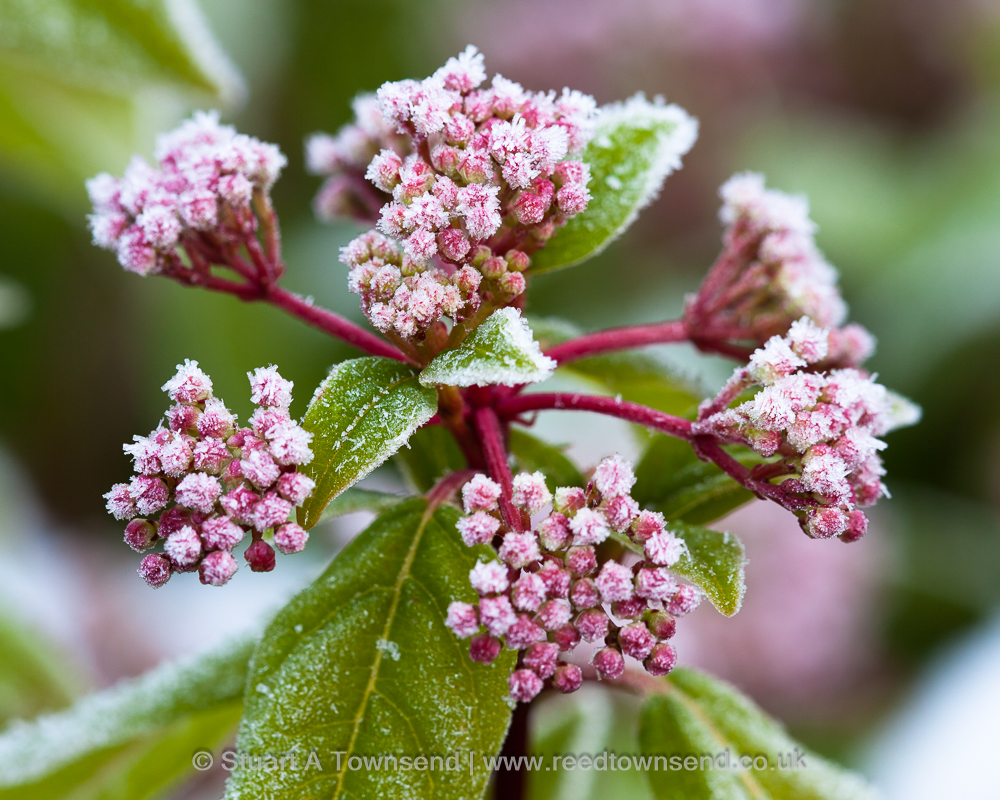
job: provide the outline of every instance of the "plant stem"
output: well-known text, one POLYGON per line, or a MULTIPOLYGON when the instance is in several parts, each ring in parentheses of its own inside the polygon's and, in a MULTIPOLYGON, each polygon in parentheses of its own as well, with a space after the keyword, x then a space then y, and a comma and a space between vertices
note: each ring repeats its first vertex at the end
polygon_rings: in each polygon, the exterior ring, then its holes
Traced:
POLYGON ((614 328, 582 336, 555 346, 546 351, 546 355, 561 364, 576 360, 590 357, 606 352, 652 344, 688 341, 689 337, 687 325, 682 319, 655 324, 614 328))
POLYGON ((495 410, 488 405, 476 409, 474 417, 475 425, 480 437, 483 452, 490 475, 501 486, 500 507, 505 521, 510 528, 518 532, 525 531, 524 522, 520 512, 512 503, 512 477, 508 461, 503 430, 495 410))
POLYGON ((612 398, 582 394, 560 392, 530 394, 502 399, 497 405, 497 413, 504 418, 511 418, 529 411, 550 409, 590 411, 620 418, 689 441, 692 437, 692 422, 642 405, 612 398))

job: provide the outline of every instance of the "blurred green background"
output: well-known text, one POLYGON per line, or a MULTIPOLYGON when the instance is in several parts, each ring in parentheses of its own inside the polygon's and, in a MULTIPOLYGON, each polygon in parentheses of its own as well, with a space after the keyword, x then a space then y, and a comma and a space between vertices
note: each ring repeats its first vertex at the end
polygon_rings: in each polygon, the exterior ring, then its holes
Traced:
MULTIPOLYGON (((133 152, 151 153, 154 135, 197 107, 218 106, 241 130, 279 144, 291 162, 274 192, 284 231, 289 286, 352 318, 361 319, 336 251, 356 230, 319 225, 309 209, 318 182, 303 173, 302 140, 316 130, 334 131, 349 118, 351 97, 386 80, 424 76, 470 41, 485 51, 488 67, 535 89, 571 85, 608 102, 640 90, 678 102, 701 120, 701 140, 628 236, 592 263, 538 279, 531 287, 530 313, 560 315, 588 328, 674 316, 719 249, 716 187, 736 169, 760 169, 775 187, 809 194, 823 251, 840 270, 853 317, 877 334, 880 349, 870 364, 885 383, 922 404, 923 424, 893 435, 886 459, 893 499, 876 510, 876 524, 891 548, 877 609, 879 678, 890 704, 928 657, 992 613, 1000 600, 1000 60, 1000 4, 986 0, 754 0, 734 6, 718 0, 399 2, 395 0, 201 0, 205 24, 192 23, 187 2, 0 0, 0 438, 30 479, 52 517, 80 537, 118 537, 105 515, 101 493, 128 472, 119 444, 150 428, 165 406, 159 388, 182 358, 197 358, 216 381, 217 393, 244 417, 250 411, 244 373, 273 362, 298 386, 296 413, 327 368, 350 351, 270 310, 128 274, 88 243, 84 178, 100 170, 120 172, 133 152)), ((881 709, 804 734, 824 750, 843 752, 881 709)), ((701 376, 709 385, 725 374, 716 362, 701 376)))

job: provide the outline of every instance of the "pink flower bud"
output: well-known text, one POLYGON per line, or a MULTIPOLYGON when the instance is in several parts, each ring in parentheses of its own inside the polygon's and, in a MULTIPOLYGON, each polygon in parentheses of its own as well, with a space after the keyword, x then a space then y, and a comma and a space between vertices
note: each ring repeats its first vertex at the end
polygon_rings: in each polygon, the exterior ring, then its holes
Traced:
POLYGON ((578 184, 566 184, 556 193, 556 200, 559 210, 569 218, 584 211, 589 203, 590 197, 590 193, 585 186, 578 184))
POLYGON ((513 585, 511 593, 511 599, 514 606, 517 610, 532 612, 536 611, 545 600, 547 595, 545 583, 537 573, 525 573, 513 585))
POLYGON ((569 601, 562 599, 552 599, 543 604, 539 609, 537 615, 538 621, 545 630, 550 631, 554 631, 559 629, 569 622, 571 615, 571 607, 569 601))
POLYGON ((371 162, 367 169, 365 177, 381 190, 388 193, 392 192, 399 182, 399 174, 403 162, 397 153, 389 149, 383 149, 371 162))
POLYGON ((158 264, 158 258, 156 250, 147 242, 141 229, 136 225, 132 225, 123 232, 118 240, 117 253, 118 261, 125 270, 144 276, 154 272, 158 264))
POLYGON ((476 634, 480 628, 476 606, 467 603, 455 601, 449 604, 447 611, 446 624, 459 638, 468 638, 476 634))
POLYGON ((677 585, 671 573, 662 568, 644 568, 639 571, 635 579, 635 587, 636 593, 639 597, 652 600, 667 601, 674 595, 677 585))
POLYGON ((194 189, 180 194, 178 210, 183 221, 188 227, 198 230, 208 230, 216 226, 218 221, 218 205, 216 195, 208 189, 194 189))
POLYGON ((225 516, 212 517, 201 524, 201 537, 206 549, 211 550, 231 550, 243 540, 245 534, 244 530, 225 516))
POLYGON ((238 569, 238 564, 232 553, 226 550, 219 550, 207 554, 199 565, 199 579, 202 584, 206 585, 221 586, 228 582, 238 569))
POLYGON ((528 255, 521 251, 511 249, 505 254, 504 258, 507 263, 508 270, 516 272, 523 272, 527 270, 530 265, 530 259, 528 255))
POLYGON ((479 602, 480 617, 483 624, 493 636, 502 637, 517 620, 517 616, 508 598, 503 595, 492 597, 483 597, 479 602))
POLYGON ((308 464, 314 458, 310 445, 313 435, 293 421, 289 421, 272 427, 267 434, 268 445, 270 454, 277 463, 284 466, 308 464))
POLYGON ((250 545, 247 549, 244 554, 245 559, 253 572, 268 572, 273 570, 275 566, 275 554, 273 548, 262 540, 258 540, 250 545))
POLYGON ((244 486, 240 486, 222 497, 220 501, 223 508, 229 517, 239 524, 248 526, 253 524, 253 511, 260 498, 257 494, 244 486))
POLYGON ((205 403, 204 410, 197 422, 198 433, 203 437, 211 437, 219 439, 227 439, 235 430, 236 416, 228 410, 223 402, 216 398, 209 398, 205 403))
POLYGON ((193 449, 193 464, 195 469, 215 475, 220 474, 231 459, 231 454, 223 441, 219 439, 205 439, 196 443, 193 449))
POLYGON ((174 436, 169 440, 163 443, 157 451, 157 456, 160 462, 162 472, 169 477, 177 478, 185 474, 190 468, 192 461, 192 450, 188 442, 179 436, 174 436))
POLYGON ((202 412, 195 406, 186 404, 177 404, 168 409, 167 416, 169 426, 174 432, 194 435, 197 433, 197 422, 202 412))
POLYGON ((652 613, 647 621, 647 625, 653 635, 662 640, 671 638, 676 633, 676 618, 668 612, 664 611, 657 611, 652 613))
POLYGON ((522 533, 511 533, 505 535, 499 551, 499 556, 501 560, 515 568, 523 568, 539 560, 541 555, 535 534, 530 532, 522 533))
POLYGON ((129 484, 120 483, 114 485, 110 491, 102 496, 107 500, 106 507, 109 513, 116 519, 122 521, 132 519, 137 513, 136 503, 132 496, 129 484))
POLYGON ((514 272, 507 272, 499 278, 497 282, 500 289, 504 294, 510 297, 517 297, 526 290, 526 280, 522 274, 514 272))
POLYGON ((207 514, 211 513, 222 492, 221 484, 217 478, 203 473, 191 473, 182 479, 177 485, 175 490, 177 501, 182 506, 207 514))
POLYGON ((552 633, 552 639, 559 649, 564 652, 573 650, 579 643, 581 639, 580 633, 572 623, 570 623, 552 633))
POLYGON ((134 477, 129 485, 129 492, 139 513, 143 515, 151 515, 165 507, 169 499, 169 491, 166 485, 162 480, 142 475, 134 477))
POLYGON ((536 573, 546 586, 546 591, 549 597, 561 599, 568 597, 569 588, 571 577, 569 572, 561 568, 558 561, 552 560, 546 560, 542 568, 536 573))
POLYGON ((587 578, 583 578, 573 582, 570 590, 569 597, 574 607, 581 609, 591 608, 600 604, 600 596, 595 583, 592 579, 587 578))
POLYGON ((486 633, 483 633, 473 637, 470 644, 470 657, 472 661, 484 664, 491 664, 497 657, 502 649, 502 645, 500 641, 486 633))
POLYGON ((657 641, 643 622, 637 622, 621 628, 618 633, 618 641, 625 655, 629 656, 643 662, 650 654, 657 641))
POLYGON ((473 589, 482 596, 506 592, 509 586, 508 571, 504 565, 496 561, 488 561, 486 562, 479 562, 470 570, 469 579, 473 589))
POLYGON ((300 506, 311 493, 315 487, 315 482, 307 476, 298 472, 290 472, 282 475, 278 482, 278 493, 295 506, 300 506))
POLYGON ((544 641, 546 637, 545 631, 526 614, 518 615, 516 620, 508 629, 506 633, 506 642, 508 649, 521 650, 536 642, 544 641))
POLYGON ((582 508, 570 519, 570 528, 574 535, 573 544, 577 546, 599 544, 608 538, 610 534, 606 519, 601 511, 588 508, 582 508))
POLYGON ((245 207, 249 205, 252 199, 253 185, 245 176, 239 173, 234 173, 220 177, 218 188, 219 197, 225 202, 236 207, 245 207))
POLYGON ((512 209, 515 217, 522 225, 531 226, 541 222, 549 206, 545 200, 533 192, 523 190, 515 202, 512 209))
POLYGON ((126 527, 124 535, 124 540, 131 548, 137 552, 142 552, 152 546, 157 538, 157 528, 155 524, 145 519, 134 519, 126 527))
POLYGON ((645 542, 644 551, 647 559, 654 564, 667 567, 673 566, 685 552, 685 546, 682 540, 669 531, 661 531, 650 534, 645 542))
POLYGON ((477 511, 470 515, 459 519, 456 525, 465 544, 470 547, 477 545, 489 543, 500 527, 500 521, 485 511, 477 511))
POLYGON ((289 523, 281 526, 274 534, 273 539, 275 547, 286 555, 301 552, 304 548, 308 540, 309 536, 308 532, 297 524, 289 523))
POLYGON ((491 511, 497 508, 501 490, 499 485, 484 475, 478 473, 462 487, 462 493, 464 508, 467 514, 478 510, 491 511))
POLYGON ((636 620, 643 616, 647 609, 648 604, 645 599, 637 597, 633 597, 627 600, 616 601, 611 604, 612 615, 619 619, 625 619, 636 620))
POLYGON ((696 608, 700 603, 703 595, 701 591, 695 587, 688 585, 681 585, 678 589, 667 605, 667 610, 675 616, 683 616, 696 608))
POLYGON ((585 641, 592 642, 603 639, 608 633, 610 621, 605 612, 597 607, 583 611, 576 619, 575 625, 580 634, 585 641))
POLYGON ((610 647, 606 647, 596 653, 591 661, 600 680, 618 679, 624 673, 625 665, 623 656, 617 649, 610 647))
POLYGON ((286 522, 293 507, 288 501, 283 499, 275 492, 267 492, 253 508, 253 525, 256 530, 262 531, 279 526, 286 522))
POLYGON ((580 577, 588 575, 594 571, 597 567, 596 555, 593 547, 587 546, 573 546, 567 552, 565 558, 565 562, 568 569, 573 576, 580 577))
POLYGON ((836 507, 820 507, 807 510, 805 529, 808 535, 814 538, 824 539, 839 536, 847 530, 848 524, 848 514, 836 507))
POLYGON ((537 530, 542 548, 547 551, 554 551, 562 549, 569 543, 571 536, 568 519, 562 514, 556 512, 551 514, 539 523, 537 530))
POLYGON ((677 659, 676 652, 670 644, 663 642, 654 645, 648 657, 644 662, 644 666, 647 672, 654 676, 663 676, 671 672, 676 664, 677 659))
POLYGON ((198 366, 198 361, 185 360, 183 364, 177 365, 177 374, 162 386, 162 390, 168 393, 171 399, 178 403, 203 403, 212 395, 212 381, 198 366))
POLYGON ((268 489, 281 475, 280 469, 270 454, 258 449, 247 453, 245 448, 243 458, 240 463, 240 467, 244 476, 259 489, 268 489))
POLYGON ((556 489, 554 499, 554 510, 564 515, 569 516, 586 506, 586 496, 584 490, 578 487, 560 487, 556 489))
POLYGON ((251 386, 251 400, 257 405, 270 408, 278 408, 287 410, 291 403, 292 397, 293 382, 286 380, 280 376, 275 366, 256 368, 253 373, 247 373, 251 386))
POLYGON ((602 506, 602 510, 611 529, 618 533, 623 533, 629 526, 632 520, 639 512, 638 503, 628 495, 608 499, 602 506))
POLYGON ((595 470, 593 478, 594 484, 604 497, 609 498, 628 495, 636 480, 631 464, 616 453, 613 457, 604 458, 595 470))
POLYGON ((542 679, 530 669, 521 669, 513 672, 509 679, 509 689, 511 698, 519 702, 530 702, 540 693, 544 685, 542 679))
POLYGON ((604 602, 612 602, 630 599, 633 595, 633 584, 631 571, 626 567, 616 562, 610 561, 604 564, 595 582, 604 602))
POLYGON ((462 261, 470 251, 471 245, 467 237, 460 231, 454 228, 449 228, 438 235, 438 247, 445 258, 457 263, 462 261))
POLYGON ((556 668, 553 678, 553 686, 562 693, 566 694, 575 692, 581 687, 583 680, 583 675, 582 671, 578 666, 571 664, 563 664, 556 668))
POLYGON ((555 673, 560 648, 555 643, 540 642, 532 645, 525 651, 523 658, 523 664, 543 679, 550 677, 555 673))
POLYGON ((840 536, 841 540, 848 543, 857 541, 863 537, 867 531, 868 527, 868 520, 864 513, 859 510, 855 510, 848 513, 848 521, 846 530, 840 536))
POLYGON ((172 570, 169 559, 163 555, 159 554, 149 554, 143 558, 137 571, 140 577, 151 587, 155 589, 164 585, 170 578, 172 570))
POLYGON ((530 514, 536 514, 546 505, 551 502, 552 496, 547 487, 543 473, 537 472, 532 474, 521 473, 513 477, 513 484, 512 501, 514 505, 525 510, 530 514))
POLYGON ((490 256, 479 266, 479 270, 484 278, 492 280, 497 280, 506 273, 507 269, 506 261, 498 256, 490 256))
POLYGON ((195 529, 190 526, 184 526, 180 530, 170 534, 164 544, 164 551, 178 571, 187 571, 195 567, 202 557, 203 549, 201 541, 195 529))

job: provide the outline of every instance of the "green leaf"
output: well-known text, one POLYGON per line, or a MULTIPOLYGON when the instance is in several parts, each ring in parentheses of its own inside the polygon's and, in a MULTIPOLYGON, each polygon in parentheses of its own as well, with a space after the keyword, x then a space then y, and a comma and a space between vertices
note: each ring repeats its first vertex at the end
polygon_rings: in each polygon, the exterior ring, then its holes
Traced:
POLYGON ((335 498, 327 505, 320 517, 320 522, 361 511, 382 512, 402 501, 404 497, 390 493, 351 487, 335 498))
POLYGON ((64 711, 42 717, 30 723, 16 724, 0 736, 0 799, 5 800, 48 800, 66 797, 83 800, 113 797, 123 800, 138 800, 158 795, 192 770, 192 755, 198 749, 217 747, 230 735, 239 719, 253 640, 237 641, 209 654, 162 666, 139 678, 122 683, 106 691, 85 697, 64 711))
POLYGON ((640 211, 654 199, 666 177, 680 166, 681 158, 692 147, 697 135, 697 123, 678 106, 647 101, 640 93, 628 101, 603 107, 597 122, 595 136, 586 148, 582 157, 591 167, 589 188, 592 196, 586 210, 574 217, 539 251, 532 256, 531 274, 537 274, 579 263, 600 252, 632 224, 640 211))
MULTIPOLYGON (((640 506, 663 513, 667 520, 703 524, 719 519, 753 498, 753 494, 724 473, 717 465, 701 461, 686 442, 663 435, 655 435, 635 470, 636 482, 632 494, 640 506)), ((745 464, 758 463, 762 460, 750 453, 739 457, 745 464)))
POLYGON ((509 437, 509 448, 520 471, 530 472, 541 471, 545 477, 550 490, 554 491, 556 487, 573 486, 584 486, 584 480, 578 469, 558 448, 531 435, 518 428, 512 428, 509 437))
POLYGON ((352 797, 479 798, 490 776, 478 760, 500 750, 511 712, 504 700, 514 654, 505 652, 491 667, 470 661, 467 640, 457 639, 444 623, 449 602, 475 599, 467 577, 478 556, 488 557, 489 548, 471 550, 463 545, 455 527, 460 511, 447 505, 432 511, 424 498, 411 498, 382 515, 347 546, 318 580, 292 600, 270 624, 253 658, 244 717, 237 740, 237 751, 248 754, 283 753, 294 748, 304 755, 315 749, 320 767, 279 774, 237 768, 228 782, 227 798, 308 796, 314 800, 352 797), (433 769, 348 768, 349 757, 459 756, 461 770, 433 769), (468 770, 469 751, 475 755, 474 772, 468 770))
POLYGON ((688 552, 670 569, 699 586, 717 609, 726 616, 733 616, 739 611, 745 591, 744 573, 746 562, 744 546, 737 536, 726 532, 720 532, 697 526, 673 522, 668 528, 683 539, 688 552))
POLYGON ((675 670, 662 684, 664 693, 650 696, 642 711, 639 737, 643 754, 651 760, 646 774, 657 800, 874 800, 880 796, 860 778, 807 750, 790 738, 781 726, 733 688, 702 673, 683 668, 675 670), (768 763, 758 762, 762 769, 732 770, 700 768, 700 756, 720 757, 719 766, 723 766, 727 749, 731 763, 742 756, 763 757, 768 763), (694 756, 698 766, 689 770, 683 766, 683 759, 694 756), (671 756, 679 758, 678 767, 670 768, 671 756))
POLYGON ((437 392, 419 385, 417 371, 402 363, 389 358, 365 357, 344 362, 333 367, 328 376, 319 386, 305 414, 302 427, 313 433, 314 460, 302 470, 317 483, 315 490, 298 513, 300 524, 309 529, 318 522, 325 507, 332 499, 372 471, 398 450, 418 428, 429 420, 437 411, 437 392))
POLYGON ((409 481, 419 493, 426 493, 446 474, 466 468, 467 462, 460 448, 452 435, 445 426, 441 425, 424 426, 413 434, 406 447, 400 449, 395 458, 409 481))
POLYGON ((471 333, 459 347, 442 352, 430 362, 420 375, 420 382, 425 386, 446 385, 466 387, 470 386, 503 385, 512 386, 543 381, 549 377, 555 368, 555 362, 543 355, 519 309, 505 307, 495 311, 471 333))
POLYGON ((0 615, 0 728, 10 720, 30 718, 41 712, 55 710, 69 704, 77 692, 78 682, 65 660, 35 631, 31 631, 4 615, 0 615))
POLYGON ((634 768, 627 771, 596 768, 565 761, 565 756, 599 756, 603 753, 634 754, 639 752, 636 719, 641 711, 641 698, 587 682, 579 691, 569 695, 546 693, 533 705, 530 720, 530 754, 542 758, 541 767, 527 772, 528 796, 532 800, 604 800, 608 798, 628 798, 632 800, 653 800, 645 774, 634 768))

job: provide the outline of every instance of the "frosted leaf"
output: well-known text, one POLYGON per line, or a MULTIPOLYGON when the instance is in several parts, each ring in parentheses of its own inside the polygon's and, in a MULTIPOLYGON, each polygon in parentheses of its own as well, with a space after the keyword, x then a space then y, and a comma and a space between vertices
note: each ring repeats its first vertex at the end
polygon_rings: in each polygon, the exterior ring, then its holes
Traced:
POLYGON ((430 362, 420 375, 420 383, 425 386, 444 385, 460 386, 515 385, 540 382, 550 377, 557 363, 542 354, 540 347, 533 337, 531 330, 518 309, 507 307, 494 312, 456 349, 443 352, 430 362))
POLYGON ((631 226, 642 209, 655 199, 666 177, 681 166, 681 159, 692 147, 697 137, 697 122, 677 105, 666 105, 660 97, 651 102, 640 93, 627 101, 602 107, 597 119, 595 135, 583 153, 583 160, 590 166, 591 176, 589 186, 592 196, 586 210, 574 217, 532 258, 534 274, 578 263, 598 253, 631 226))

